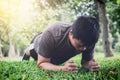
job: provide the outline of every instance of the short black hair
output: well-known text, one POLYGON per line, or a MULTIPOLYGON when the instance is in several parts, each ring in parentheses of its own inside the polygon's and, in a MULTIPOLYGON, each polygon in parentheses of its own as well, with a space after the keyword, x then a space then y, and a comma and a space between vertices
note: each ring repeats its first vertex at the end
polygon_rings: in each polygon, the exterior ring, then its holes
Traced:
POLYGON ((72 25, 73 38, 75 38, 82 41, 82 42, 85 46, 89 46, 93 45, 98 41, 99 35, 99 24, 96 18, 91 16, 79 16, 72 25))

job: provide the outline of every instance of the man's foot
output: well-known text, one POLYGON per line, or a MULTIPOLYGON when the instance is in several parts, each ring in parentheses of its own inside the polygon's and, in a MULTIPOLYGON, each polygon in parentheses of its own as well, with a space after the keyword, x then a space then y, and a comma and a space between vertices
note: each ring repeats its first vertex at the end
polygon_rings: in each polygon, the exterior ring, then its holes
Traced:
POLYGON ((25 60, 29 60, 30 58, 30 53, 29 46, 25 51, 24 55, 23 56, 22 61, 25 60))
POLYGON ((25 53, 23 56, 22 61, 25 60, 29 60, 30 58, 30 56, 25 53))

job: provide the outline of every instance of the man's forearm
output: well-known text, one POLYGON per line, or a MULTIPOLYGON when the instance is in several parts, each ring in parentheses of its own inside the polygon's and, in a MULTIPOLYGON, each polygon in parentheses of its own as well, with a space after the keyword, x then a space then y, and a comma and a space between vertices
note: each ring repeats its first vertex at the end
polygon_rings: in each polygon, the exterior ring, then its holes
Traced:
POLYGON ((45 63, 38 64, 38 67, 45 70, 49 70, 58 71, 63 70, 63 66, 59 66, 52 64, 48 62, 43 62, 45 63))

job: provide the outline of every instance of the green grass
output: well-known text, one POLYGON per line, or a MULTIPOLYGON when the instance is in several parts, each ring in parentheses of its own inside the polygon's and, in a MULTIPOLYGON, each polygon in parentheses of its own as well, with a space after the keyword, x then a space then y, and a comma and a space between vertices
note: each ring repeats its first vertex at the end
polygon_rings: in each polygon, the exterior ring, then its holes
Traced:
MULTIPOLYGON (((75 72, 65 72, 59 71, 59 72, 44 70, 40 70, 42 69, 37 68, 36 64, 37 63, 32 60, 30 61, 22 61, 24 62, 18 61, 5 61, 7 60, 3 61, 4 60, 0 61, 0 80, 120 80, 120 53, 118 53, 117 56, 108 58, 104 58, 101 54, 96 54, 95 57, 99 63, 101 67, 99 71, 98 72, 94 72, 88 71, 85 70, 80 67, 79 66, 78 72, 74 73, 75 72)), ((80 56, 77 56, 71 59, 73 60, 80 66, 81 66, 79 62, 80 62, 80 56)))

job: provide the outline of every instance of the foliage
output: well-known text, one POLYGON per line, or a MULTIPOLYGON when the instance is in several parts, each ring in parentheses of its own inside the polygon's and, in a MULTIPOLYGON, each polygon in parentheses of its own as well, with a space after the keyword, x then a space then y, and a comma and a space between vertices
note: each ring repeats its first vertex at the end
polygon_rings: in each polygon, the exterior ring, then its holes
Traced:
MULTIPOLYGON (((90 0, 54 0, 56 1, 50 0, 45 0, 45 3, 46 1, 49 5, 46 4, 46 6, 53 7, 51 8, 60 9, 58 10, 63 9, 64 9, 64 12, 68 12, 68 11, 72 13, 68 13, 70 14, 68 15, 73 14, 73 16, 89 15, 96 16, 97 18, 97 13, 98 15, 96 4, 95 6, 94 1, 90 0), (57 6, 52 6, 55 5, 57 6), (68 8, 69 6, 69 10, 68 8)), ((41 4, 42 4, 42 1, 38 2, 41 4)), ((61 13, 58 15, 63 15, 61 13)))
POLYGON ((10 32, 10 28, 8 26, 6 18, 2 16, 1 18, 0 16, 0 46, 3 50, 4 55, 6 55, 8 48, 9 42, 8 44, 9 38, 8 40, 8 35, 10 32))
POLYGON ((84 70, 86 69, 80 68, 79 67, 78 72, 74 73, 72 72, 68 72, 66 73, 61 71, 57 72, 52 71, 42 70, 38 68, 37 69, 36 62, 32 61, 15 62, 10 62, 0 61, 0 76, 1 80, 7 80, 5 79, 12 80, 45 80, 43 79, 48 80, 81 80, 79 79, 84 80, 116 80, 120 79, 120 59, 118 58, 108 58, 110 59, 99 60, 101 66, 100 71, 96 72, 91 72, 84 70))
POLYGON ((0 42, 1 40, 0 47, 2 44, 2 50, 4 54, 4 55, 8 54, 9 46, 9 38, 11 39, 13 44, 14 44, 16 49, 19 49, 20 52, 23 52, 23 49, 28 45, 29 45, 30 40, 34 37, 33 36, 39 32, 43 31, 43 30, 47 25, 47 24, 56 20, 55 15, 56 17, 56 14, 54 10, 50 8, 49 9, 49 10, 46 9, 40 12, 39 8, 36 6, 35 1, 31 0, 16 0, 18 1, 14 0, 7 0, 3 1, 5 0, 0 0, 0 42))
POLYGON ((114 48, 116 52, 120 52, 120 36, 118 36, 118 39, 116 40, 118 40, 115 45, 115 48, 114 48))
POLYGON ((102 39, 100 38, 98 42, 96 44, 95 48, 95 52, 105 52, 103 50, 102 39))
MULTIPOLYGON (((28 45, 31 39, 36 33, 41 32, 46 28, 47 24, 57 21, 73 22, 76 17, 82 15, 87 15, 98 16, 97 8, 93 1, 94 0, 0 0, 0 42, 1 40, 0 47, 2 44, 2 50, 5 55, 7 54, 9 47, 9 35, 17 49, 19 49, 21 53, 22 51, 23 53, 24 48, 28 45)), ((117 42, 116 32, 119 32, 120 18, 119 12, 120 8, 119 3, 120 1, 118 0, 108 0, 106 9, 110 16, 109 17, 111 22, 110 31, 113 35, 115 40, 113 40, 114 42, 113 46, 115 47, 115 45, 117 42), (114 12, 115 14, 112 13, 114 12), (112 9, 111 7, 112 5, 112 9)), ((100 45, 97 46, 97 48, 99 52, 99 47, 100 45)))
POLYGON ((106 11, 107 9, 109 23, 110 29, 110 33, 111 33, 113 38, 112 47, 115 51, 119 51, 119 45, 120 47, 119 43, 119 39, 120 29, 120 16, 119 11, 120 13, 120 7, 119 0, 109 0, 106 5, 106 11), (114 11, 114 15, 113 13, 114 11))
POLYGON ((107 7, 106 5, 107 12, 109 15, 108 14, 110 25, 110 30, 114 38, 115 37, 118 36, 116 34, 118 31, 120 35, 120 13, 119 15, 120 9, 120 4, 116 4, 118 3, 114 0, 112 0, 107 2, 107 7), (114 15, 113 13, 114 11, 114 15))

